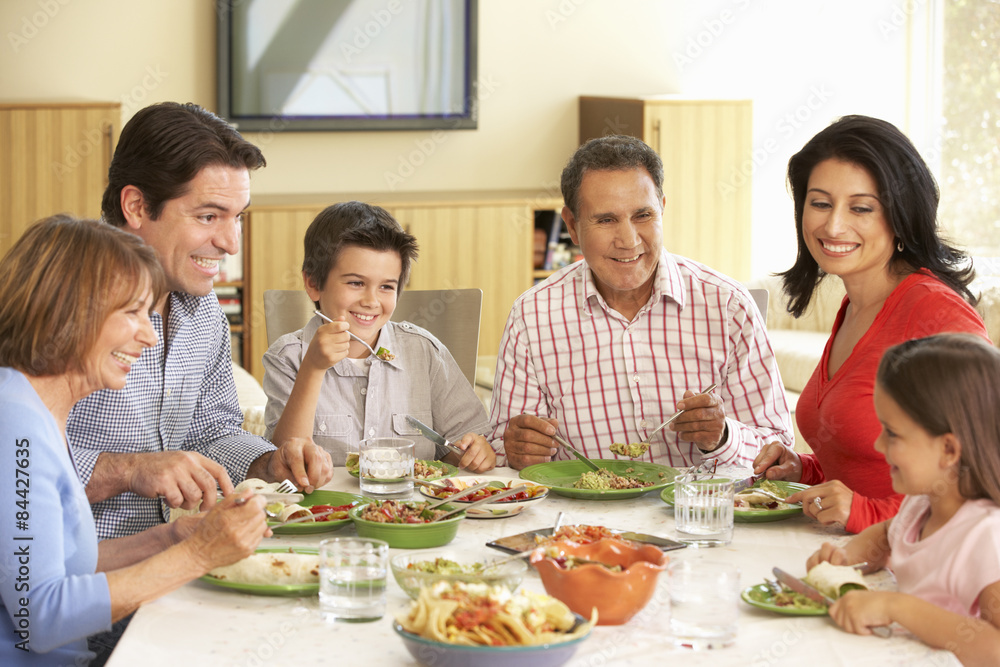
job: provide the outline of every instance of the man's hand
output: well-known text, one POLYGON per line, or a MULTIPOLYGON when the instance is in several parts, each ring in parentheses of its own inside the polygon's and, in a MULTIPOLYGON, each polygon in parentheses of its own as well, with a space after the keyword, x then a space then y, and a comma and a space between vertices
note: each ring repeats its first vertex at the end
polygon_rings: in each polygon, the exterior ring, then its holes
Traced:
POLYGON ((681 440, 695 443, 698 448, 704 452, 711 452, 718 448, 722 443, 726 433, 725 410, 721 400, 713 394, 698 394, 688 390, 681 401, 677 403, 676 409, 685 411, 667 428, 677 433, 681 440))
POLYGON ((123 476, 125 489, 143 497, 152 498, 162 497, 170 507, 180 507, 184 509, 196 509, 204 497, 214 502, 217 497, 217 487, 226 495, 232 493, 234 487, 225 469, 218 463, 200 454, 186 451, 169 451, 132 454, 103 453, 98 459, 98 465, 104 465, 103 458, 108 457, 107 464, 117 467, 123 476))
POLYGON ((465 451, 461 458, 457 454, 449 452, 442 460, 474 473, 482 473, 493 469, 497 463, 495 453, 490 445, 482 435, 470 432, 466 434, 458 441, 452 444, 465 451))
POLYGON ((349 326, 343 316, 338 316, 331 322, 321 325, 317 330, 308 347, 302 363, 313 367, 319 371, 326 371, 348 356, 351 338, 348 333, 349 326))
POLYGON ((333 464, 329 453, 307 438, 290 438, 279 446, 272 452, 266 453, 254 461, 247 473, 247 477, 256 477, 272 482, 289 479, 304 493, 310 493, 331 480, 333 475, 333 464))
POLYGON ((778 442, 772 442, 765 445, 755 459, 752 466, 754 474, 765 473, 766 479, 771 480, 781 480, 797 482, 801 479, 803 469, 800 457, 790 448, 778 442))
POLYGON ((552 436, 556 433, 558 421, 552 418, 548 419, 526 414, 521 414, 509 420, 504 436, 504 446, 509 467, 519 470, 534 464, 548 462, 557 452, 552 436))

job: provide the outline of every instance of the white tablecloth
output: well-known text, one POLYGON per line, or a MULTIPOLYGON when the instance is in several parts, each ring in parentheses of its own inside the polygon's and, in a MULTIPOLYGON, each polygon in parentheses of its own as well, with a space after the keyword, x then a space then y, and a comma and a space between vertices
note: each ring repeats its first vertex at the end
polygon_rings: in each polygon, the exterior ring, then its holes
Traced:
MULTIPOLYGON (((317 598, 262 597, 238 593, 196 581, 138 610, 108 664, 112 667, 193 667, 198 665, 289 666, 333 665, 349 666, 417 665, 391 627, 392 617, 410 601, 389 574, 387 615, 371 623, 328 623, 319 618, 317 598)), ((828 617, 799 617, 774 614, 740 602, 739 635, 732 647, 700 652, 672 647, 669 629, 668 574, 662 574, 655 597, 638 617, 621 626, 597 626, 567 665, 575 667, 610 665, 664 665, 669 664, 756 667, 772 665, 826 666, 959 665, 952 653, 932 650, 897 626, 893 638, 864 637, 841 632, 828 617)), ((553 525, 557 512, 566 512, 565 523, 586 523, 673 537, 673 511, 653 492, 635 500, 583 501, 552 495, 515 517, 495 520, 464 520, 450 548, 468 549, 499 556, 504 555, 483 545, 495 538, 553 525)), ((669 553, 672 559, 723 560, 740 564, 743 587, 761 583, 775 565, 795 574, 804 573, 806 558, 825 541, 847 540, 843 530, 824 528, 801 516, 773 523, 736 523, 733 542, 727 547, 700 549, 687 548, 669 553)), ((327 536, 355 534, 352 525, 333 533, 266 540, 261 546, 314 545, 327 536)), ((358 481, 339 467, 328 489, 358 493, 358 481)), ((530 570, 522 586, 544 592, 539 578, 530 570)), ((514 478, 516 472, 503 468, 489 474, 514 478)))

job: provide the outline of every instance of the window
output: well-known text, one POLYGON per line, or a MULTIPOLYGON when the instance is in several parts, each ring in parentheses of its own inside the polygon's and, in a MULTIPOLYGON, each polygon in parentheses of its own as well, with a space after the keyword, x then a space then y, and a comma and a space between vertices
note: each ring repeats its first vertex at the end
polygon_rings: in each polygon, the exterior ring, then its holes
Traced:
POLYGON ((941 195, 939 218, 946 235, 976 258, 977 271, 982 275, 1000 275, 1000 64, 996 61, 997 45, 1000 41, 1000 3, 996 0, 945 0, 942 15, 942 119, 938 178, 941 195))

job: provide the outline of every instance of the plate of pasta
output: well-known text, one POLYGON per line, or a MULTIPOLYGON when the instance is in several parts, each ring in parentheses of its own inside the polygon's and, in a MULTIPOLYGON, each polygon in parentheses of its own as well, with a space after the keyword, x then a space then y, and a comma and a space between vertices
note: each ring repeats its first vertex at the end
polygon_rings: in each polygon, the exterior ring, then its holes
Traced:
POLYGON ((513 663, 521 667, 555 667, 568 661, 590 633, 596 621, 596 610, 589 621, 570 611, 566 605, 553 597, 531 591, 513 593, 504 587, 443 581, 421 589, 417 599, 397 616, 393 627, 412 656, 423 664, 448 667, 474 664, 478 667, 507 667, 513 663))

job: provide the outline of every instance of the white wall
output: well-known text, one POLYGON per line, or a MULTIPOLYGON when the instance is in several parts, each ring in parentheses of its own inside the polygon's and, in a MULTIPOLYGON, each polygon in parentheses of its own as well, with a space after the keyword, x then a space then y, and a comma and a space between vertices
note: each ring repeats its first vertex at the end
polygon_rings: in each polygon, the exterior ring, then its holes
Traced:
MULTIPOLYGON (((477 131, 452 131, 436 142, 430 132, 256 133, 247 136, 263 147, 269 166, 253 176, 253 193, 366 192, 386 190, 389 181, 400 191, 555 188, 563 165, 577 144, 577 96, 674 93, 753 98, 755 147, 744 169, 753 175, 754 274, 786 269, 794 258, 794 234, 783 174, 789 156, 832 119, 847 112, 877 115, 906 128, 906 16, 904 0, 699 0, 479 0, 481 121, 477 131)), ((164 100, 190 101, 215 108, 215 14, 212 0, 3 0, 0 4, 0 28, 4 37, 0 62, 0 101, 121 100, 124 121, 145 104, 164 100)), ((735 174, 727 185, 741 187, 742 175, 735 174)))

